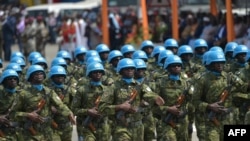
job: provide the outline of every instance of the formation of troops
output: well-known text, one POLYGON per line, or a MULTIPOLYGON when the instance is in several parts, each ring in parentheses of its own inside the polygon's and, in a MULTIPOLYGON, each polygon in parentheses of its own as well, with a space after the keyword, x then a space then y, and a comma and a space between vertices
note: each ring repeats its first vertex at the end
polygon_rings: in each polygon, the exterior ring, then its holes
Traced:
POLYGON ((3 69, 0 79, 1 86, 0 91, 0 140, 13 141, 71 141, 73 125, 77 128, 78 141, 177 141, 192 141, 193 124, 197 130, 197 136, 200 141, 223 141, 223 126, 229 124, 250 124, 250 70, 249 66, 250 54, 247 47, 233 42, 228 42, 224 50, 220 46, 209 47, 204 39, 196 39, 193 47, 186 45, 179 46, 175 39, 170 38, 166 40, 162 46, 155 45, 149 40, 143 41, 139 49, 129 44, 122 46, 120 50, 110 50, 106 44, 98 44, 94 50, 89 50, 82 46, 77 46, 72 54, 64 50, 59 50, 48 67, 47 61, 40 52, 32 51, 27 58, 20 52, 12 52, 10 63, 6 66, 0 63, 3 69))

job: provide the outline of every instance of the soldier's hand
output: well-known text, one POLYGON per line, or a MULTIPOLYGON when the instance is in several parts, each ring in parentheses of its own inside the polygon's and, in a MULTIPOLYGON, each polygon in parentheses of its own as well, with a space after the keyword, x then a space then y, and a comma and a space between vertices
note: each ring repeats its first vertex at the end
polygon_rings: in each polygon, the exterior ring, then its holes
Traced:
POLYGON ((129 101, 127 101, 119 105, 119 110, 122 110, 127 112, 128 111, 132 109, 132 106, 129 101))
POLYGON ((214 102, 216 103, 208 104, 207 108, 217 113, 219 113, 223 111, 224 107, 225 106, 218 105, 221 103, 218 102, 214 102))
POLYGON ((27 117, 31 120, 38 123, 43 123, 44 121, 44 119, 39 115, 35 112, 31 112, 30 114, 29 112, 27 117))
POLYGON ((90 109, 89 108, 87 112, 88 114, 89 115, 93 117, 100 117, 101 116, 96 107, 94 107, 90 109))
POLYGON ((57 113, 57 109, 53 106, 51 108, 52 113, 55 114, 57 113))
POLYGON ((74 125, 76 125, 76 121, 74 116, 72 112, 69 116, 69 118, 70 122, 74 125))
POLYGON ((159 96, 155 99, 155 103, 159 106, 161 106, 165 104, 165 102, 163 98, 159 96))
POLYGON ((175 105, 174 106, 168 107, 167 111, 177 116, 179 116, 181 113, 180 109, 179 111, 179 106, 175 105))
POLYGON ((0 123, 6 125, 4 126, 9 126, 10 122, 6 117, 7 116, 0 116, 0 123))

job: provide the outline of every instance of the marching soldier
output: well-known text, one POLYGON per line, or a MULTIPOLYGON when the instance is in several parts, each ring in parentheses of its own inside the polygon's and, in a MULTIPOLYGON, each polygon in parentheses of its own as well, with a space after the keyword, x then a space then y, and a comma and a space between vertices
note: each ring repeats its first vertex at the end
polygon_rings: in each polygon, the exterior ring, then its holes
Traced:
POLYGON ((92 62, 94 63, 90 63, 87 67, 86 75, 90 80, 79 88, 75 96, 72 104, 72 108, 77 117, 77 123, 78 140, 81 141, 110 141, 111 139, 111 134, 110 123, 107 116, 101 114, 98 107, 100 100, 102 96, 111 93, 113 93, 112 87, 113 86, 109 87, 103 85, 101 80, 103 75, 105 75, 105 73, 104 68, 102 64, 97 62, 92 62))
POLYGON ((15 70, 10 69, 6 69, 2 74, 0 80, 0 82, 2 85, 0 89, 0 101, 1 105, 0 110, 0 140, 3 141, 11 140, 12 141, 23 141, 21 133, 21 129, 19 126, 18 122, 15 120, 14 115, 14 109, 18 101, 19 92, 16 88, 18 84, 19 80, 18 74, 17 74, 15 70))
POLYGON ((142 122, 143 115, 140 112, 140 103, 144 100, 148 102, 150 106, 157 105, 164 105, 164 100, 153 92, 146 84, 140 85, 133 79, 135 70, 135 65, 132 59, 125 58, 120 60, 117 66, 117 71, 121 76, 119 80, 114 83, 114 93, 104 93, 101 99, 99 106, 99 111, 104 115, 108 115, 114 122, 114 127, 112 136, 113 140, 120 141, 128 140, 133 141, 144 141, 144 126, 142 122))
MULTIPOLYGON (((76 90, 68 85, 69 86, 64 85, 65 79, 67 75, 65 69, 61 66, 53 66, 50 70, 49 75, 49 79, 51 79, 51 83, 47 86, 52 89, 53 89, 65 105, 69 108, 70 108, 73 100, 73 98, 75 95, 76 90)), ((52 111, 53 115, 52 119, 53 119, 52 123, 52 127, 54 131, 53 140, 60 141, 71 141, 72 137, 73 126, 72 125, 70 121, 67 117, 61 115, 60 111, 53 106, 52 107, 52 111)))
POLYGON ((51 106, 55 106, 58 111, 61 115, 70 119, 71 123, 75 124, 75 120, 73 114, 69 108, 63 104, 58 95, 52 90, 42 84, 46 76, 46 75, 42 67, 38 65, 33 65, 29 67, 29 68, 26 74, 26 79, 31 85, 24 89, 20 92, 20 96, 18 100, 18 103, 15 115, 20 122, 23 129, 24 140, 29 141, 39 140, 42 141, 52 141, 53 132, 51 128, 52 116, 51 106))
POLYGON ((96 50, 99 54, 101 61, 102 59, 102 63, 105 69, 106 68, 109 66, 108 60, 108 56, 110 51, 109 47, 105 44, 100 44, 96 46, 96 50))

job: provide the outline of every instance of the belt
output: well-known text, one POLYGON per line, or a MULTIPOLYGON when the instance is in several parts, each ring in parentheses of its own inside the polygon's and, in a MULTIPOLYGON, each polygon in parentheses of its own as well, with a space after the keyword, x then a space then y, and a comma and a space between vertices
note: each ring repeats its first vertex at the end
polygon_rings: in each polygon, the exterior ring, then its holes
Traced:
POLYGON ((71 126, 71 123, 69 122, 65 122, 67 123, 58 124, 58 128, 60 129, 64 129, 71 126))

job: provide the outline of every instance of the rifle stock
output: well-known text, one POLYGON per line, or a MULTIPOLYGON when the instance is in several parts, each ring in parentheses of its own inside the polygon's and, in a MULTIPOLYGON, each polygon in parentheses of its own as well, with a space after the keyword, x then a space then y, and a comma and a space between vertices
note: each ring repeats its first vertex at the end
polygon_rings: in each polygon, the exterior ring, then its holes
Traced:
MULTIPOLYGON (((229 94, 229 92, 231 88, 231 86, 229 86, 225 88, 222 92, 220 96, 220 99, 218 103, 220 104, 224 103, 227 98, 229 94)), ((208 117, 210 121, 212 121, 215 126, 219 126, 220 124, 220 123, 216 116, 216 113, 211 110, 209 113, 208 117)))
MULTIPOLYGON (((88 115, 86 119, 85 118, 83 125, 84 123, 84 126, 89 128, 91 131, 95 133, 96 131, 96 129, 93 123, 93 117, 89 115, 88 115)), ((98 96, 96 100, 95 101, 95 107, 98 108, 101 97, 102 96, 98 96)))
MULTIPOLYGON (((126 121, 125 120, 125 111, 121 110, 117 113, 116 118, 121 121, 126 125, 127 125, 126 121)), ((137 90, 135 89, 134 88, 130 94, 130 98, 129 96, 128 102, 131 104, 133 102, 137 95, 137 90)))

